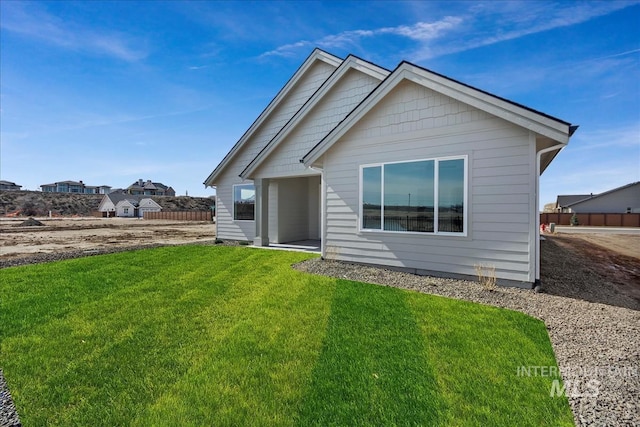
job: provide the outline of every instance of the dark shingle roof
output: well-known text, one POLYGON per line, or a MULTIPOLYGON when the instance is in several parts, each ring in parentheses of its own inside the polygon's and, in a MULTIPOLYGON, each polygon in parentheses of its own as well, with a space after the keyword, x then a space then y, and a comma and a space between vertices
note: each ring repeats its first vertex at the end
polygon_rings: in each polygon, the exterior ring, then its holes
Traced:
POLYGON ((557 198, 557 204, 556 202, 557 207, 566 207, 572 204, 585 199, 589 198, 593 196, 592 194, 589 194, 585 195, 558 195, 557 198))

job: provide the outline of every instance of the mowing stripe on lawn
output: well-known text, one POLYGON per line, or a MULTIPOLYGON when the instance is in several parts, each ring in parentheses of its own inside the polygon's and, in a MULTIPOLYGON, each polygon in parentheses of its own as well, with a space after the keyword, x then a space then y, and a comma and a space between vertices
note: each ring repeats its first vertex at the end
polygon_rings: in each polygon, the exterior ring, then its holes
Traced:
POLYGON ((303 425, 437 425, 442 403, 432 367, 426 357, 423 337, 406 302, 408 293, 397 289, 338 280, 331 308, 331 312, 321 356, 313 372, 313 380, 304 398, 305 404, 299 416, 298 422, 303 425))
POLYGON ((518 312, 435 296, 425 298, 420 294, 412 293, 407 300, 425 338, 429 362, 436 369, 441 398, 446 401, 446 415, 443 419, 443 425, 459 424, 466 425, 542 426, 573 425, 573 416, 567 409, 569 400, 565 397, 550 398, 551 383, 559 376, 518 377, 517 372, 518 366, 557 366, 546 330, 543 322, 518 312), (508 399, 497 397, 507 395, 508 399), (537 407, 539 401, 545 404, 537 407))
POLYGON ((233 296, 224 307, 218 307, 219 315, 229 327, 220 328, 218 324, 211 323, 206 340, 210 347, 196 359, 185 376, 166 391, 143 416, 135 421, 135 425, 181 425, 185 424, 208 425, 289 425, 320 349, 333 287, 331 279, 306 275, 291 269, 290 264, 264 262, 273 254, 268 251, 253 251, 264 261, 254 259, 245 275, 234 283, 233 296))

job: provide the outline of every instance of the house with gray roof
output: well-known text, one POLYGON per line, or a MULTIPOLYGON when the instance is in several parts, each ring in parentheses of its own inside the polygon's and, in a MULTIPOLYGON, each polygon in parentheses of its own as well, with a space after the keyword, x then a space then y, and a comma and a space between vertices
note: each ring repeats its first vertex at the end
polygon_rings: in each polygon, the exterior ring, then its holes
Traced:
POLYGON ((315 240, 324 258, 390 267, 414 273, 474 278, 477 266, 493 266, 499 283, 528 287, 540 278, 539 216, 538 211, 539 176, 568 143, 577 126, 565 121, 450 78, 409 62, 402 62, 392 71, 352 55, 343 59, 316 48, 205 180, 204 185, 217 188, 217 234, 222 239, 251 241, 257 246, 315 240))
POLYGON ((158 182, 153 182, 149 180, 144 181, 143 179, 139 179, 139 180, 135 182, 126 189, 126 192, 132 195, 144 195, 151 196, 149 195, 164 196, 175 196, 175 190, 171 187, 158 182))
POLYGON ((159 212, 163 209, 158 203, 151 198, 145 196, 128 194, 123 191, 108 193, 103 197, 98 207, 98 211, 103 212, 103 217, 143 217, 145 212, 159 212))
POLYGON ((78 181, 67 181, 63 181, 47 184, 40 185, 42 192, 57 193, 91 194, 108 194, 111 190, 112 187, 106 185, 94 186, 87 186, 82 180, 78 181))
POLYGON ((20 191, 22 187, 22 186, 16 184, 16 183, 4 180, 0 180, 0 190, 9 191, 20 191))
POLYGON ((556 208, 557 212, 564 213, 640 213, 640 181, 624 185, 599 194, 579 195, 560 195, 557 197, 556 208))

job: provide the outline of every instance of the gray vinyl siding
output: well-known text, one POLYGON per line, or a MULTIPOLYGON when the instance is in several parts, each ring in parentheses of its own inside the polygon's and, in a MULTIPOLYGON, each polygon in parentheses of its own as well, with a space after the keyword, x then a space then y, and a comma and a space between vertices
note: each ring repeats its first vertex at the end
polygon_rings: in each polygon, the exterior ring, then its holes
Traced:
POLYGON ((252 182, 243 180, 238 176, 249 163, 268 143, 287 122, 316 91, 336 68, 322 61, 317 61, 299 81, 273 112, 252 135, 214 184, 216 188, 217 202, 217 236, 222 239, 241 240, 253 240, 255 236, 255 221, 233 221, 233 212, 232 185, 252 182))
POLYGON ((403 82, 329 149, 322 160, 326 188, 325 213, 325 255, 329 258, 422 270, 475 276, 475 264, 495 265, 498 278, 532 283, 533 262, 531 228, 534 198, 531 193, 535 179, 535 154, 528 131, 413 83, 403 82), (460 155, 468 156, 467 236, 359 231, 359 173, 361 165, 460 155))
POLYGON ((286 137, 264 162, 255 173, 255 177, 272 177, 289 176, 318 173, 310 170, 300 163, 300 159, 345 117, 359 103, 381 82, 377 79, 354 69, 347 72, 304 118, 286 137))

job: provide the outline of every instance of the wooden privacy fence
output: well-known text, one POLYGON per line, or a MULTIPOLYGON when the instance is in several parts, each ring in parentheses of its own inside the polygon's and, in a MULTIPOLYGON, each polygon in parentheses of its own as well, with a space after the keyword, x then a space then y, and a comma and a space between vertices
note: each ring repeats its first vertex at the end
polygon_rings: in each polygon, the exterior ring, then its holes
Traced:
MULTIPOLYGON (((577 213, 578 223, 582 226, 606 226, 629 227, 640 227, 640 213, 577 213)), ((574 213, 540 213, 540 223, 545 224, 554 223, 558 225, 570 225, 570 220, 574 213)))
POLYGON ((168 220, 197 221, 213 221, 212 211, 162 211, 160 212, 144 212, 143 218, 151 220, 154 219, 168 220))

